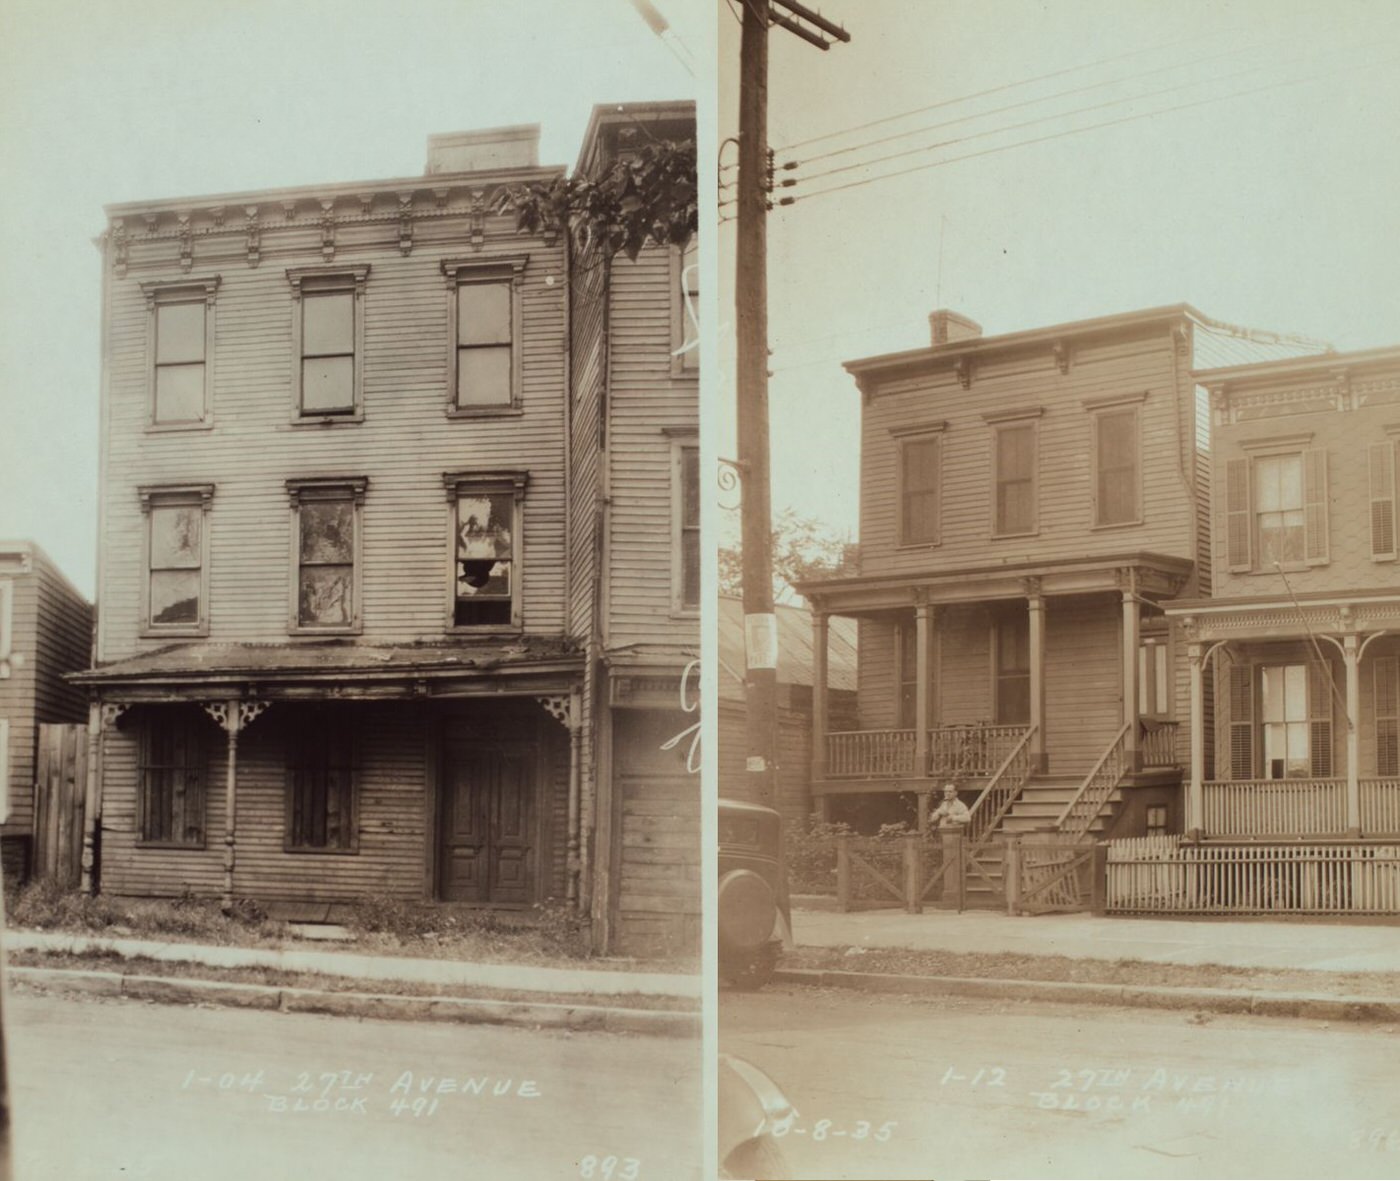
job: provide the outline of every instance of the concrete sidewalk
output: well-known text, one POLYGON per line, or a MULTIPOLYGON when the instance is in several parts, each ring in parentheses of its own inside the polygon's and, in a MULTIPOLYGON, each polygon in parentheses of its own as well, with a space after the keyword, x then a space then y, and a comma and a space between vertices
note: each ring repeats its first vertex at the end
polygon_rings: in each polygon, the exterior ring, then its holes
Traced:
POLYGON ((978 953, 1009 953, 1113 960, 1130 959, 1161 963, 1357 972, 1400 972, 1400 926, 1285 921, 1173 920, 1113 918, 1084 915, 1011 916, 991 911, 952 912, 930 911, 918 916, 894 910, 842 913, 823 910, 794 909, 794 937, 799 947, 845 946, 978 953))

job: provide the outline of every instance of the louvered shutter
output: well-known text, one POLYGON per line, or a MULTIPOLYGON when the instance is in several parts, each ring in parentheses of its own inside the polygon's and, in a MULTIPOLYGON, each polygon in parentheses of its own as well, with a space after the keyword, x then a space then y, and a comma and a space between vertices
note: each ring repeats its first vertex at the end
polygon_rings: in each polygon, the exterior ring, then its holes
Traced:
POLYGON ((1226 558, 1227 568, 1232 571, 1249 571, 1252 565, 1251 538, 1252 531, 1250 483, 1250 463, 1247 458, 1226 460, 1225 469, 1225 517, 1224 521, 1227 551, 1226 558))
POLYGON ((1329 560, 1328 515, 1328 472, 1327 453, 1325 449, 1315 448, 1304 451, 1304 496, 1305 560, 1310 565, 1326 564, 1329 560))
POLYGON ((935 439, 919 439, 906 442, 901 447, 901 478, 902 490, 901 543, 908 544, 937 542, 939 532, 939 441, 935 439))
POLYGON ((1314 778, 1329 778, 1333 772, 1332 742, 1333 722, 1333 694, 1329 665, 1311 660, 1308 664, 1308 698, 1310 773, 1314 778))
POLYGON ((1254 681, 1252 665, 1230 665, 1229 670, 1229 700, 1230 764, 1232 780, 1249 780, 1255 777, 1254 743, 1254 681))
POLYGON ((1369 446, 1370 516, 1371 557, 1376 560, 1396 558, 1397 554, 1395 507, 1395 447, 1390 441, 1369 446))
POLYGON ((1400 661, 1395 657, 1379 657, 1373 664, 1376 740, 1376 772, 1379 776, 1390 777, 1400 776, 1400 661))

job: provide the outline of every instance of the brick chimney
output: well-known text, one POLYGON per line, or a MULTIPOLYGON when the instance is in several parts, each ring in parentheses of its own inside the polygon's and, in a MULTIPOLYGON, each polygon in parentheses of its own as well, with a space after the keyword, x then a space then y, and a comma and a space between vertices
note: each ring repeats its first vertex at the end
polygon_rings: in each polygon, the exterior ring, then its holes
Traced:
POLYGON ((428 140, 428 157, 425 174, 485 171, 537 167, 540 127, 537 123, 507 127, 431 135, 428 140))
POLYGON ((982 327, 967 317, 947 309, 940 309, 929 314, 931 344, 936 347, 953 344, 982 336, 982 327))

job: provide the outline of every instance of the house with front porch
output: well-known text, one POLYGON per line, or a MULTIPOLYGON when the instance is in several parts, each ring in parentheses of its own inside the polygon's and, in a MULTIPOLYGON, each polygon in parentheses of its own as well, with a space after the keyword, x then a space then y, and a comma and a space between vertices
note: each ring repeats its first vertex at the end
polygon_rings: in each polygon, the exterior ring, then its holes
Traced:
POLYGON ((1183 596, 1195 601, 1211 594, 1209 409, 1192 373, 1205 366, 1321 352, 1325 345, 1215 322, 1183 304, 991 336, 960 314, 935 311, 926 347, 849 362, 862 403, 859 570, 855 574, 804 584, 814 624, 813 795, 833 820, 892 795, 915 795, 922 823, 931 793, 951 778, 973 809, 969 838, 978 849, 1000 833, 1050 828, 1075 835, 1180 831, 1187 737, 1179 723, 1181 684, 1166 606, 1183 596), (831 618, 858 620, 857 729, 831 728, 826 669, 831 618))
POLYGON ((1400 348, 1392 348, 1198 369, 1192 377, 1210 401, 1213 459, 1212 595, 1184 597, 1166 607, 1187 679, 1190 760, 1185 827, 1208 840, 1288 838, 1382 838, 1394 845, 1400 829, 1400 539, 1397 535, 1396 475, 1400 444, 1400 348))

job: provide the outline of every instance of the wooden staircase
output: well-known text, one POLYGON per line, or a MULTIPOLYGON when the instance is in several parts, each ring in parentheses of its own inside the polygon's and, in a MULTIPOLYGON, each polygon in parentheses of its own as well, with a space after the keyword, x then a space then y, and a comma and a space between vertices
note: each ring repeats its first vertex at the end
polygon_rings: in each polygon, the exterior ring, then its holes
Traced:
MULTIPOLYGON (((1031 776, 1018 799, 1002 822, 1001 832, 1006 835, 1056 829, 1058 819, 1078 791, 1083 781, 1083 775, 1037 774, 1031 776)), ((1122 788, 1114 788, 1107 798, 1104 806, 1089 825, 1088 833, 1097 837, 1108 829, 1116 818, 1122 802, 1122 788)))

